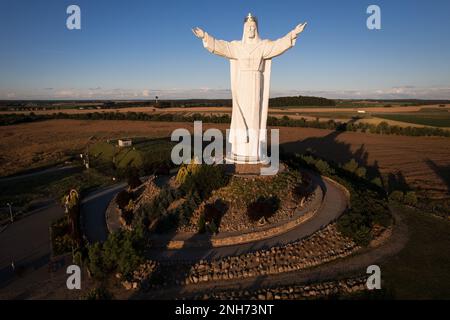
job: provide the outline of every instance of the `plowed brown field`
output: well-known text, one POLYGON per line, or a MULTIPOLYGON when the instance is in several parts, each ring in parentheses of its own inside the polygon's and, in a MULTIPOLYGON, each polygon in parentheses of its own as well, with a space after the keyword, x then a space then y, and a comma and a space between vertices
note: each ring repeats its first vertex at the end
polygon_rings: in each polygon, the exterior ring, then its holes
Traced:
MULTIPOLYGON (((386 178, 390 172, 397 174, 396 180, 404 178, 411 186, 426 189, 434 195, 444 196, 448 195, 450 162, 450 139, 443 137, 424 137, 390 136, 360 133, 337 133, 327 130, 308 128, 289 128, 285 127, 280 129, 280 143, 286 150, 300 152, 310 148, 329 159, 342 163, 352 158, 369 167, 376 167, 386 178)), ((51 120, 47 121, 0 127, 0 175, 7 175, 31 168, 38 167, 63 160, 68 155, 84 149, 90 137, 94 136, 98 139, 105 139, 132 136, 160 137, 169 136, 174 129, 182 127, 192 129, 194 125, 187 123, 130 121, 51 120)), ((228 125, 205 124, 204 129, 214 126, 224 130, 228 125)))

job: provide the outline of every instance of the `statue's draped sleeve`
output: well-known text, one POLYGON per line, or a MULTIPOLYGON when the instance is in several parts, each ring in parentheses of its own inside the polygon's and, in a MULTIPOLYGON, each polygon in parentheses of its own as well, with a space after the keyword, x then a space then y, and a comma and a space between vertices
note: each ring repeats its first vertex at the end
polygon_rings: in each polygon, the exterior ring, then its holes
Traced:
POLYGON ((212 53, 229 59, 237 59, 235 50, 236 51, 234 47, 232 42, 230 42, 222 40, 218 40, 213 37, 207 33, 205 31, 205 35, 203 39, 203 44, 206 49, 212 53))
POLYGON ((270 59, 279 55, 280 55, 295 45, 296 40, 296 36, 294 32, 289 32, 287 35, 281 38, 274 41, 267 40, 267 42, 264 48, 263 54, 263 58, 266 59, 270 59))

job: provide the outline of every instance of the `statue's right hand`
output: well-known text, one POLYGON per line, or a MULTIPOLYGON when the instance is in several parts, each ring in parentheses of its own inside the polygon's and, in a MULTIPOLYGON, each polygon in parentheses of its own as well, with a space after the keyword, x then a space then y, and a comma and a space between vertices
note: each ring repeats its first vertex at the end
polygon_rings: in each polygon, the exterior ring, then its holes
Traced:
POLYGON ((205 35, 205 32, 201 29, 197 27, 196 27, 192 29, 192 31, 196 37, 197 37, 201 39, 203 39, 205 35))

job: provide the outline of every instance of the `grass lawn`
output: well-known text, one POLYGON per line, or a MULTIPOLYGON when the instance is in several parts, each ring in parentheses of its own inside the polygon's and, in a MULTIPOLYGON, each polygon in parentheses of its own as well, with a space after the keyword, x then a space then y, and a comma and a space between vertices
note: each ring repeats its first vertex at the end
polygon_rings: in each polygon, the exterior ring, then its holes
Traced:
POLYGON ((396 206, 395 209, 404 214, 409 231, 409 240, 405 248, 395 256, 380 264, 382 278, 387 289, 392 292, 396 299, 450 299, 450 221, 434 217, 429 214, 420 212, 416 210, 404 207, 396 206))
POLYGON ((93 145, 90 149, 91 160, 93 160, 93 166, 99 166, 112 165, 114 159, 116 167, 120 169, 122 168, 133 167, 140 168, 146 163, 162 161, 170 159, 170 154, 174 143, 165 139, 133 138, 133 143, 132 147, 118 147, 116 141, 104 142, 100 142, 93 145))

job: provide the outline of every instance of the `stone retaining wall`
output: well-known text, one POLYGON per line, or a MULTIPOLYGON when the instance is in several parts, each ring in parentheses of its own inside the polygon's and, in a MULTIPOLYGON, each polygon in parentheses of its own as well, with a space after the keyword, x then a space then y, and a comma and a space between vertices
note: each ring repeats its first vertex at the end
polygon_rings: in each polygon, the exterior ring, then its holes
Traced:
POLYGON ((283 246, 277 247, 273 247, 269 249, 213 261, 200 261, 191 267, 185 280, 185 284, 204 282, 219 280, 226 280, 251 277, 281 273, 313 267, 331 261, 348 256, 361 248, 352 241, 352 240, 341 235, 337 230, 335 224, 332 224, 305 239, 283 246))
POLYGON ((367 291, 366 284, 367 276, 360 276, 358 277, 305 285, 295 285, 271 288, 265 288, 253 291, 244 290, 215 292, 208 292, 201 295, 194 296, 193 299, 202 300, 212 299, 227 300, 289 300, 312 299, 316 299, 331 296, 347 296, 359 292, 367 291))
POLYGON ((317 212, 316 208, 295 219, 278 226, 267 229, 244 234, 219 238, 212 237, 208 240, 187 241, 181 240, 171 240, 166 244, 166 249, 178 249, 190 247, 218 247, 235 245, 258 241, 270 238, 284 233, 294 228, 310 219, 317 212))
POLYGON ((123 226, 120 220, 121 216, 120 211, 116 203, 116 196, 114 196, 114 197, 108 206, 105 213, 106 223, 107 228, 109 232, 109 233, 113 233, 123 228, 123 226))
POLYGON ((286 245, 235 256, 231 256, 210 261, 202 260, 196 263, 184 261, 159 261, 154 277, 160 279, 159 284, 144 281, 143 290, 154 290, 160 288, 160 283, 175 285, 195 285, 201 283, 228 281, 250 278, 306 269, 349 256, 361 248, 352 241, 338 232, 335 224, 331 224, 308 237, 286 245))

